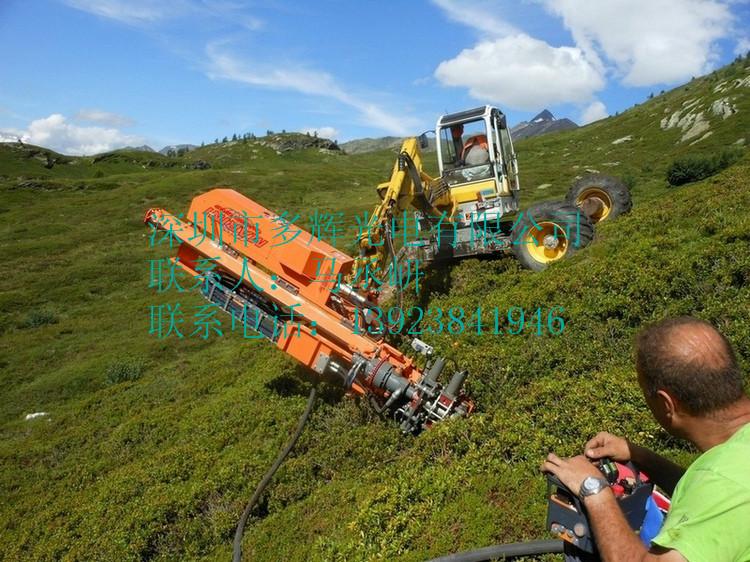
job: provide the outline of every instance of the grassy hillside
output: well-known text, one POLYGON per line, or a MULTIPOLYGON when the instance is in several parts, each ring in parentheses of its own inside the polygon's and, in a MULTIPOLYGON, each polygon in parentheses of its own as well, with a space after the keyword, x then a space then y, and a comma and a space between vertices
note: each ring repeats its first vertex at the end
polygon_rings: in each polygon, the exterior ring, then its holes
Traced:
MULTIPOLYGON (((280 153, 259 141, 205 147, 178 158, 120 151, 105 158, 66 158, 15 145, 0 145, 0 244, 4 285, 0 298, 0 496, 0 558, 11 560, 227 560, 234 528, 246 500, 296 422, 310 385, 300 367, 269 345, 230 334, 215 339, 150 337, 148 305, 179 300, 185 308, 202 303, 195 294, 159 294, 148 288, 149 260, 168 255, 168 248, 150 248, 141 216, 149 206, 185 211, 191 198, 212 185, 230 185, 270 208, 305 215, 316 209, 355 214, 372 208, 375 186, 391 171, 393 152, 347 155, 311 150, 280 153), (50 415, 26 421, 25 414, 42 411, 50 415), (193 169, 198 160, 210 163, 210 169, 193 169)), ((709 180, 669 189, 663 175, 672 159, 686 153, 710 153, 748 137, 750 122, 750 70, 743 63, 730 66, 607 120, 570 132, 531 139, 517 145, 527 203, 562 196, 573 178, 587 168, 622 174, 633 186, 636 207, 630 215, 600 227, 597 241, 579 255, 540 274, 520 270, 513 259, 469 260, 429 273, 424 291, 407 300, 445 308, 563 307, 566 326, 562 335, 435 335, 429 341, 470 370, 469 389, 479 408, 475 416, 445 423, 416 438, 403 439, 393 424, 378 419, 364 406, 328 388, 294 456, 283 466, 246 534, 245 549, 253 560, 417 560, 492 543, 544 537, 544 481, 536 469, 548 450, 572 454, 592 432, 602 429, 623 433, 687 463, 695 454, 664 434, 648 416, 633 377, 631 339, 640 325, 668 314, 695 314, 720 326, 737 347, 746 373, 750 365, 750 157, 709 180), (711 128, 681 143, 681 128, 661 128, 661 121, 684 109, 703 112, 711 128), (737 111, 726 118, 710 113, 713 102, 726 97, 737 111)))

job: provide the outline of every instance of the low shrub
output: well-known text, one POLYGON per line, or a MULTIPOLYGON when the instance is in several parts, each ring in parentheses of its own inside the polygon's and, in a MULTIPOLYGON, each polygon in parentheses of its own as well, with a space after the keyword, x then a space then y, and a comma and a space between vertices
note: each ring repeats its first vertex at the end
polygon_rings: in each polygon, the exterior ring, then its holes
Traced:
POLYGON ((55 324, 58 322, 58 318, 55 313, 48 310, 33 310, 29 312, 21 323, 20 328, 36 328, 44 325, 55 324))
POLYGON ((635 187, 637 185, 638 181, 636 177, 632 172, 629 171, 624 173, 621 177, 622 180, 628 188, 631 192, 635 187))
POLYGON ((692 182, 699 181, 711 176, 728 167, 740 159, 742 153, 742 149, 726 149, 718 153, 706 155, 701 155, 697 154, 685 156, 674 160, 667 170, 667 181, 672 186, 677 186, 692 182))
POLYGON ((142 375, 144 368, 143 360, 137 359, 129 359, 127 360, 119 360, 109 365, 105 373, 105 377, 106 383, 111 385, 123 382, 138 380, 142 375))

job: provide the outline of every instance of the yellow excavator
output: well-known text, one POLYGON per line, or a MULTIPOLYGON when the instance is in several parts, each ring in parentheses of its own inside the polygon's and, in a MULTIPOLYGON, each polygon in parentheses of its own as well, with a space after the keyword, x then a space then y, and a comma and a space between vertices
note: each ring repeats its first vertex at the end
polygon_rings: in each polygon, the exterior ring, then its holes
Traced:
POLYGON ((483 106, 471 110, 440 116, 435 131, 439 177, 433 178, 423 170, 421 152, 428 144, 426 135, 404 140, 389 181, 380 184, 377 189, 380 200, 358 238, 358 252, 351 278, 360 280, 363 268, 381 271, 405 254, 412 254, 423 263, 473 256, 512 252, 524 267, 538 271, 586 246, 594 237, 594 224, 627 212, 632 208, 631 196, 626 184, 614 177, 597 174, 580 178, 570 189, 565 200, 541 203, 521 212, 519 207, 520 191, 518 164, 506 117, 497 107, 483 106), (418 236, 395 254, 393 234, 405 213, 413 209, 418 236))

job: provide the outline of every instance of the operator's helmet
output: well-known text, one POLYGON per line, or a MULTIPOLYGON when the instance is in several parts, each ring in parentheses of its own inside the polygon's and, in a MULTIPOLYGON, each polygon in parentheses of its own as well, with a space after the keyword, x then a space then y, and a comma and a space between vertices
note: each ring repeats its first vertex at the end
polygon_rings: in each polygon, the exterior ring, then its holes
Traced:
POLYGON ((478 144, 471 147, 466 156, 465 160, 465 164, 473 166, 476 165, 486 164, 490 161, 488 149, 478 144))

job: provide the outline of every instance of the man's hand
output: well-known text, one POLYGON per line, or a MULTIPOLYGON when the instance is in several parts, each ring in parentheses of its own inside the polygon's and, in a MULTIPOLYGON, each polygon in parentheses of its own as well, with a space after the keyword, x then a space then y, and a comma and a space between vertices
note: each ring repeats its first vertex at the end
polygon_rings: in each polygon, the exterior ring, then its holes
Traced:
POLYGON ((668 494, 672 495, 678 482, 685 472, 683 468, 644 447, 631 443, 625 439, 606 432, 600 432, 585 444, 584 453, 588 458, 595 460, 608 457, 615 461, 622 463, 633 462, 639 469, 647 474, 651 480, 668 494))
POLYGON ((628 463, 631 459, 631 453, 629 444, 625 439, 606 432, 601 432, 587 442, 584 448, 584 455, 590 459, 595 460, 607 457, 615 461, 622 463, 628 463))
POLYGON ((580 491, 581 485, 584 479, 590 476, 602 478, 603 476, 597 467, 586 457, 581 455, 567 459, 562 459, 551 452, 541 467, 542 471, 554 474, 563 484, 575 494, 578 495, 580 491))

